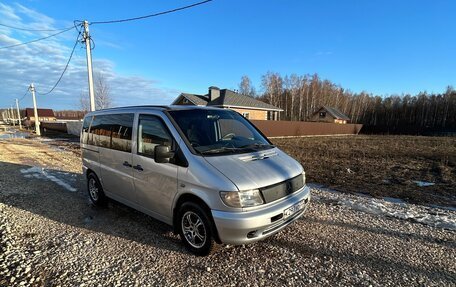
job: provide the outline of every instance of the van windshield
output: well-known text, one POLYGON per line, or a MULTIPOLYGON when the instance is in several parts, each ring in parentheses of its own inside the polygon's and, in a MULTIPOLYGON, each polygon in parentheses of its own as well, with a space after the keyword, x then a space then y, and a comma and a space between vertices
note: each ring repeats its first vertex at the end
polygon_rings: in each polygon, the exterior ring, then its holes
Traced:
POLYGON ((199 153, 205 155, 242 153, 274 148, 244 117, 233 111, 221 109, 215 110, 191 109, 193 110, 185 110, 169 111, 169 113, 178 125, 187 139, 195 150, 199 153))

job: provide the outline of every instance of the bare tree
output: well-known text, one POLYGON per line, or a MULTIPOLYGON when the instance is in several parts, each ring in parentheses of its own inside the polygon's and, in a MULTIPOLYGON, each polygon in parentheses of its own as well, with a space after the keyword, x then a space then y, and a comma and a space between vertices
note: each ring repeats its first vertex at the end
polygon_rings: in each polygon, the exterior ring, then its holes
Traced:
POLYGON ((241 77, 241 81, 239 84, 239 92, 240 94, 252 97, 255 97, 256 93, 255 88, 254 88, 250 79, 248 76, 245 75, 241 77))
POLYGON ((81 91, 79 101, 79 106, 80 110, 86 113, 90 111, 90 103, 89 96, 87 92, 81 91))
POLYGON ((280 96, 282 95, 283 91, 283 79, 278 73, 268 72, 266 74, 262 76, 262 87, 265 93, 266 98, 269 102, 269 103, 273 105, 278 105, 280 108, 280 96))
POLYGON ((350 117, 352 122, 364 124, 369 127, 378 127, 380 131, 398 131, 413 132, 418 129, 424 130, 451 131, 456 130, 456 91, 453 87, 449 86, 444 93, 439 94, 422 92, 415 95, 398 95, 380 96, 365 92, 355 93, 329 81, 321 78, 316 74, 310 75, 299 75, 283 76, 274 72, 268 72, 262 76, 262 89, 263 93, 259 96, 261 100, 283 109, 282 118, 286 120, 308 120, 313 112, 322 106, 336 107, 350 117))
MULTIPOLYGON (((108 83, 105 77, 102 73, 97 73, 95 79, 95 106, 97 110, 112 107, 113 103, 112 98, 110 94, 110 88, 108 83)), ((81 110, 86 112, 90 110, 90 104, 89 95, 85 92, 81 92, 80 99, 80 103, 79 103, 81 110)))
POLYGON ((96 109, 103 109, 108 108, 112 106, 112 99, 110 95, 110 88, 105 77, 102 73, 98 73, 95 79, 95 99, 96 109))

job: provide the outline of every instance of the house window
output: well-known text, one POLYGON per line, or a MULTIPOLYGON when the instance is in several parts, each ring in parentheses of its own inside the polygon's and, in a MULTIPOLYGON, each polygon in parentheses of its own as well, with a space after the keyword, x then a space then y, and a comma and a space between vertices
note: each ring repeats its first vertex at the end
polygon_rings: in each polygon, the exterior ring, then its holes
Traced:
POLYGON ((325 118, 326 116, 326 112, 320 112, 319 115, 320 118, 325 118))
POLYGON ((242 115, 244 118, 249 119, 249 112, 243 112, 242 115))

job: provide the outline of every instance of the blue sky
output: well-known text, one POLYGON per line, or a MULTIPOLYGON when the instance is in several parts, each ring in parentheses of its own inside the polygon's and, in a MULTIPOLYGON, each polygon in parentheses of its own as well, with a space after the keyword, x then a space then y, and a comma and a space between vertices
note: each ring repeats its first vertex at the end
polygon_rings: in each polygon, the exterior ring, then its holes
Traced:
MULTIPOLYGON (((456 10, 456 1, 311 1, 285 0, 267 1, 215 0, 207 4, 188 10, 135 22, 90 26, 91 33, 96 45, 93 51, 94 72, 104 74, 109 82, 115 105, 154 104, 168 104, 181 92, 205 93, 208 86, 215 85, 221 88, 236 88, 242 75, 248 75, 259 91, 262 75, 269 71, 285 74, 317 74, 355 92, 365 91, 380 95, 410 93, 414 94, 420 91, 443 92, 447 85, 456 85, 456 25, 453 15, 456 10)), ((198 1, 167 0, 153 1, 36 1, 0 1, 0 23, 24 27, 67 27, 76 19, 94 21, 133 17, 187 5, 198 1)), ((29 82, 34 81, 38 90, 47 91, 57 79, 66 62, 76 37, 75 30, 58 37, 32 45, 0 50, 0 107, 9 106, 14 98, 22 96, 29 82)), ((39 105, 57 109, 77 108, 80 96, 87 88, 85 69, 84 49, 78 46, 68 72, 54 93, 38 98, 39 105)), ((0 47, 50 34, 48 32, 26 33, 5 28, 0 28, 0 47)), ((31 104, 29 97, 23 100, 25 106, 31 104)))

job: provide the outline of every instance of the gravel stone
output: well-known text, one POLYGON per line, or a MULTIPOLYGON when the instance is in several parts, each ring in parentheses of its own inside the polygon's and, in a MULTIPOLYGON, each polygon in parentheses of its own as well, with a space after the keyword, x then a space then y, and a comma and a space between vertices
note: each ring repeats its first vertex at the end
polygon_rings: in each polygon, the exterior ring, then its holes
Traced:
POLYGON ((349 198, 356 195, 335 195, 317 187, 311 188, 314 197, 303 217, 274 236, 255 244, 239 246, 225 246, 209 257, 197 257, 188 253, 170 227, 147 216, 115 202, 111 202, 107 208, 96 208, 88 203, 80 168, 80 158, 72 151, 54 148, 35 140, 0 141, 0 286, 199 286, 452 286, 456 286, 456 256, 455 231, 408 220, 363 212, 342 204, 339 196, 349 198), (75 193, 45 178, 25 177, 21 171, 32 166, 44 167, 49 174, 60 174, 61 178, 77 189, 75 193))

